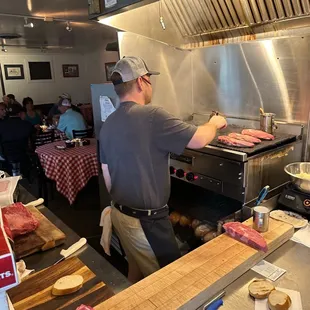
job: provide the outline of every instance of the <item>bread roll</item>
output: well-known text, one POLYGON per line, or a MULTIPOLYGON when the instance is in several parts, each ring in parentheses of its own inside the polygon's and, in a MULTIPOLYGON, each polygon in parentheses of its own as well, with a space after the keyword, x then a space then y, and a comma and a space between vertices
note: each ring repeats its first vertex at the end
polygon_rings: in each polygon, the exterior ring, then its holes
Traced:
POLYGON ((205 243, 213 239, 217 236, 217 234, 215 230, 213 230, 211 231, 206 233, 203 237, 203 242, 205 243))
POLYGON ((173 211, 175 212, 172 212, 169 216, 170 222, 171 220, 172 225, 176 225, 180 220, 181 215, 177 212, 173 211))
POLYGON ((180 219, 179 224, 184 227, 187 226, 191 226, 191 218, 187 216, 183 215, 181 215, 180 219))
POLYGON ((68 275, 70 276, 65 276, 56 281, 52 289, 52 295, 59 296, 70 294, 75 292, 79 290, 83 285, 84 280, 82 276, 80 275, 68 275))
POLYGON ((266 280, 262 280, 258 279, 251 282, 251 283, 248 287, 249 293, 251 296, 257 299, 263 299, 267 298, 271 291, 273 291, 275 288, 272 283, 266 280))
POLYGON ((275 290, 274 290, 269 294, 268 299, 268 305, 270 310, 288 310, 290 307, 292 302, 289 296, 285 293, 281 291, 275 290))
POLYGON ((202 224, 198 226, 195 230, 195 235, 197 238, 201 238, 205 236, 206 234, 212 230, 213 230, 213 227, 207 224, 202 224))
POLYGON ((191 224, 191 227, 195 230, 201 223, 201 221, 197 219, 194 219, 191 224))

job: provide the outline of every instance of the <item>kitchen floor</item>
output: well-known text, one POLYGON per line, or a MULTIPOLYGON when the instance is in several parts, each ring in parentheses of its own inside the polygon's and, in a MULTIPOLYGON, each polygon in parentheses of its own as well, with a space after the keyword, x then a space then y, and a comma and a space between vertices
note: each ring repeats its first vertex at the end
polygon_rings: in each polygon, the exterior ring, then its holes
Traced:
MULTIPOLYGON (((101 233, 102 229, 99 224, 101 213, 99 195, 98 177, 93 177, 88 183, 86 187, 79 193, 75 202, 71 207, 67 199, 55 190, 53 200, 49 194, 48 208, 68 226, 79 235, 86 238, 89 244, 98 252, 103 256, 116 268, 125 275, 127 276, 127 269, 128 271, 127 261, 116 251, 111 248, 111 257, 107 256, 104 252, 100 244, 101 233)), ((23 180, 22 184, 30 193, 36 197, 38 197, 38 192, 36 182, 30 184, 23 180)))

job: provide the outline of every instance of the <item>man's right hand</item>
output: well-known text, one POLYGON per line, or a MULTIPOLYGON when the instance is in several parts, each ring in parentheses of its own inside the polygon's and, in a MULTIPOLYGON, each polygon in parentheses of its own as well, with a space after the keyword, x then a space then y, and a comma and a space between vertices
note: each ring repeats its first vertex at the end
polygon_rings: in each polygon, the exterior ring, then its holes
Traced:
POLYGON ((217 129, 222 129, 227 127, 227 123, 225 118, 219 115, 215 115, 210 119, 209 123, 215 125, 217 129))

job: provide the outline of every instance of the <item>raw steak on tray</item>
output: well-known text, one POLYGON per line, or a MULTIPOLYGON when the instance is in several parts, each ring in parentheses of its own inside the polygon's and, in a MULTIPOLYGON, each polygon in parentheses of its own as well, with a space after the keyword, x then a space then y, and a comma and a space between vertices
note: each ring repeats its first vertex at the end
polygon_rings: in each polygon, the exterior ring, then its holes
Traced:
POLYGON ((236 139, 228 136, 220 136, 216 139, 221 143, 230 146, 240 147, 244 148, 249 147, 254 147, 254 143, 249 142, 241 140, 236 139))
POLYGON ((2 209, 2 214, 4 226, 6 232, 8 236, 12 239, 16 238, 18 236, 26 234, 31 232, 35 230, 39 225, 38 221, 32 214, 22 203, 18 202, 3 208, 2 209))
POLYGON ((261 234, 256 231, 250 227, 243 224, 239 222, 228 222, 223 225, 224 228, 228 235, 229 235, 233 238, 254 248, 262 251, 267 252, 268 249, 266 241, 261 234))
POLYGON ((274 136, 270 134, 260 130, 250 129, 244 129, 243 131, 242 129, 242 134, 245 135, 249 135, 259 139, 268 140, 274 140, 274 136))

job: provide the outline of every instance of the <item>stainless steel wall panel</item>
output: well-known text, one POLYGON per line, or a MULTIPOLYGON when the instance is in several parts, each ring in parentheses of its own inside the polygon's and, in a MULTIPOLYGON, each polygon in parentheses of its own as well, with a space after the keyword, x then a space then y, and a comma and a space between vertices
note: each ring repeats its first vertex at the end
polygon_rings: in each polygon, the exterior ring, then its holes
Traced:
POLYGON ((198 49, 192 52, 193 60, 193 90, 194 110, 198 113, 207 113, 213 110, 217 110, 229 115, 247 117, 257 117, 259 108, 276 113, 278 119, 285 121, 307 122, 310 104, 308 104, 309 96, 309 51, 310 41, 309 37, 258 41, 250 43, 235 44, 198 49))
POLYGON ((162 43, 131 33, 118 33, 119 41, 120 57, 131 55, 140 56, 145 60, 149 68, 160 72, 159 76, 151 77, 153 92, 153 97, 152 104, 163 107, 174 115, 183 119, 187 119, 193 113, 192 96, 192 64, 190 51, 183 51, 162 43))

